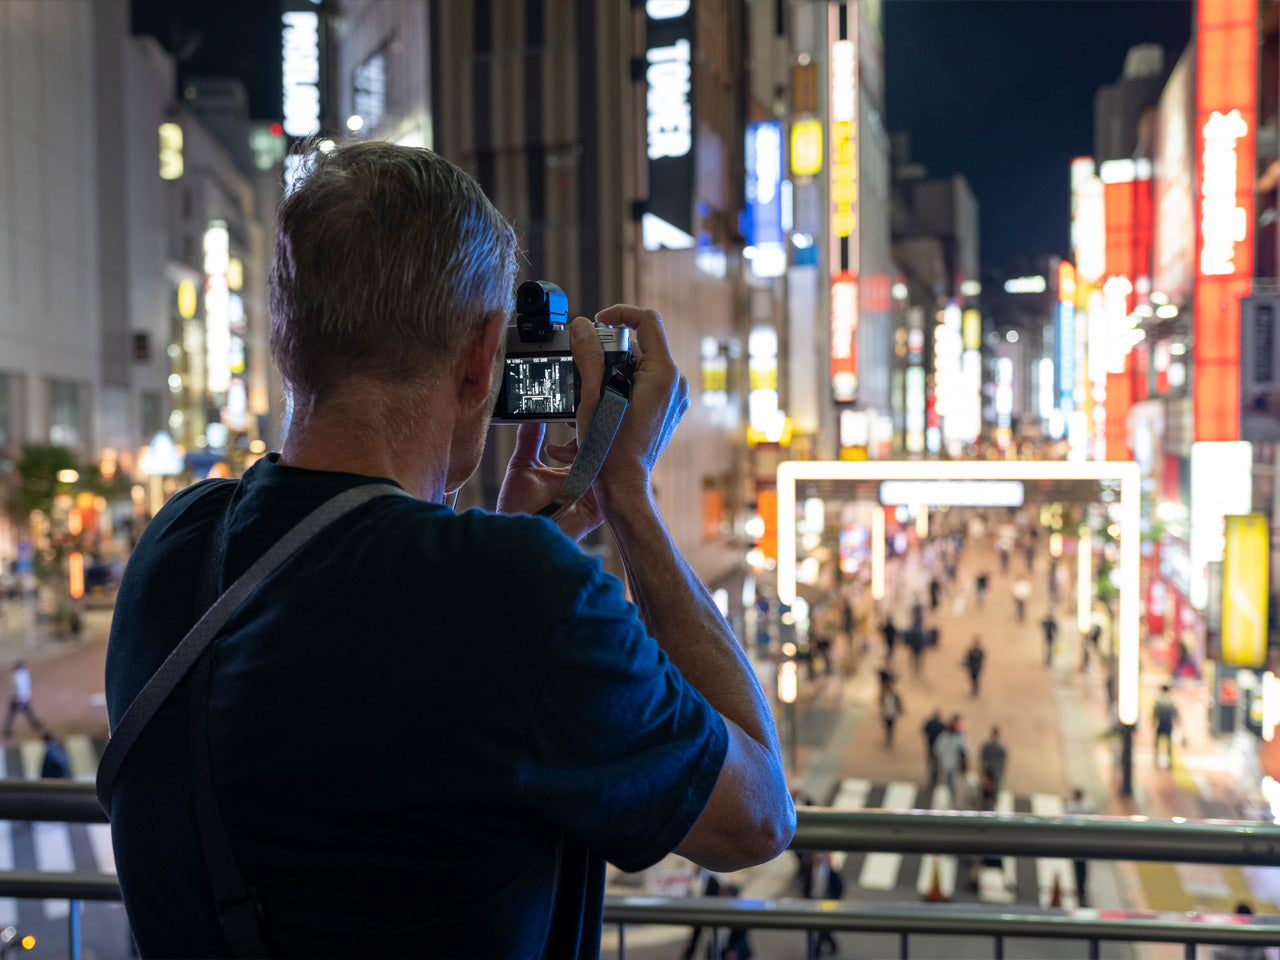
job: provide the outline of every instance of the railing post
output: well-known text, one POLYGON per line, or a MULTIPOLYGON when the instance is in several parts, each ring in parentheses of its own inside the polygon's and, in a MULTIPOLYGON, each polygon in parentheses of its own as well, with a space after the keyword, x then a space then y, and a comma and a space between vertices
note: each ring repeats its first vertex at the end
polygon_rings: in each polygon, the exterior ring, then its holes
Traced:
POLYGON ((909 960, 909 952, 908 933, 904 929, 899 935, 900 944, 899 949, 899 960, 909 960))
POLYGON ((1192 940, 1187 940, 1184 945, 1184 954, 1185 960, 1196 960, 1197 948, 1197 943, 1192 940))
POLYGON ((1004 938, 1000 934, 994 937, 994 956, 993 960, 1004 960, 1004 938))
POLYGON ((618 924, 618 960, 626 960, 626 953, 625 932, 626 926, 623 922, 618 924))
POLYGON ((1097 938, 1089 940, 1089 955, 1088 960, 1100 960, 1100 942, 1097 938))
POLYGON ((82 945, 81 914, 82 902, 78 900, 70 900, 69 925, 69 954, 70 960, 81 960, 82 954, 82 945))

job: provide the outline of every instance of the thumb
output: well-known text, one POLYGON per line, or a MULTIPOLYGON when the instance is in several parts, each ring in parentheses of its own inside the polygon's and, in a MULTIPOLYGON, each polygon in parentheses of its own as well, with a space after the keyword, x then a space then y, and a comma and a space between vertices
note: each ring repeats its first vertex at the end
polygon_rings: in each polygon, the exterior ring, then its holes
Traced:
POLYGON ((570 342, 572 355, 579 380, 579 401, 575 417, 580 440, 593 415, 598 404, 604 377, 604 357, 602 345, 593 325, 587 318, 579 316, 574 318, 570 326, 570 342))
POLYGON ((512 462, 535 462, 539 459, 545 428, 545 424, 541 422, 525 422, 518 425, 516 444, 511 458, 512 462))

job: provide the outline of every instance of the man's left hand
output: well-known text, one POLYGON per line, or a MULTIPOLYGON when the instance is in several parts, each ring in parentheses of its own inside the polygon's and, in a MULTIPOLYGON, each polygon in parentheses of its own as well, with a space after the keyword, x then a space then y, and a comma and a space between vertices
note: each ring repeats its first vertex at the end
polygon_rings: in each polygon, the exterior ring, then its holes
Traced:
MULTIPOLYGON (((497 501, 497 512, 505 514, 532 513, 544 508, 561 490, 569 471, 569 466, 552 467, 541 460, 545 423, 523 423, 517 429, 517 441, 497 501)), ((593 489, 588 491, 556 524, 572 540, 579 541, 603 522, 593 489)), ((576 452, 576 440, 564 445, 547 445, 548 455, 564 463, 571 462, 576 452)))

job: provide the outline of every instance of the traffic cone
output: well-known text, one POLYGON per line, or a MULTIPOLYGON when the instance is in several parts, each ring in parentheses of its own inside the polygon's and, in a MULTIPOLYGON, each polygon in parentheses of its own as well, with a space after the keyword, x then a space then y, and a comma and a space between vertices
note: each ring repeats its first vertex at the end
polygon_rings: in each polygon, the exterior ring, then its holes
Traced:
POLYGON ((947 898, 944 894, 941 887, 939 860, 935 856, 933 863, 931 887, 928 893, 925 897, 926 902, 946 902, 947 898))
POLYGON ((1060 876, 1055 873, 1049 908, 1062 908, 1062 893, 1060 876))

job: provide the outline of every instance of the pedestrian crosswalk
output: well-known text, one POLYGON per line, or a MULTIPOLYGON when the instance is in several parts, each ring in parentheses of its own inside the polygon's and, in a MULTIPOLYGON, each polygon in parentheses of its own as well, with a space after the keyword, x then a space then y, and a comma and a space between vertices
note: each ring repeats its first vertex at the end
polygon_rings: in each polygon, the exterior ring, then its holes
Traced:
MULTIPOLYGON (((116 874, 109 825, 49 822, 0 821, 0 872, 16 870, 34 870, 46 873, 66 873, 71 872, 116 874)), ((45 751, 43 740, 27 738, 16 745, 0 749, 0 778, 39 779, 45 751)), ((62 741, 68 755, 73 779, 90 782, 94 780, 101 751, 106 743, 80 734, 66 736, 62 741)), ((0 898, 0 928, 11 925, 31 926, 31 918, 20 918, 20 902, 13 898, 0 898)), ((61 920, 69 917, 70 905, 68 900, 43 900, 37 906, 45 920, 61 920)))
MULTIPOLYGON (((946 855, 870 852, 849 854, 842 868, 848 896, 856 897, 859 890, 906 899, 923 898, 938 894, 948 900, 1051 905, 1073 908, 1077 905, 1073 865, 1069 859, 994 857, 974 862, 971 858, 946 855)), ((943 783, 930 790, 902 780, 879 785, 863 778, 848 778, 839 782, 830 805, 837 809, 944 810, 954 809, 950 789, 943 783)), ((1023 797, 1002 789, 997 796, 995 811, 1053 816, 1063 814, 1062 798, 1044 793, 1023 797)))

